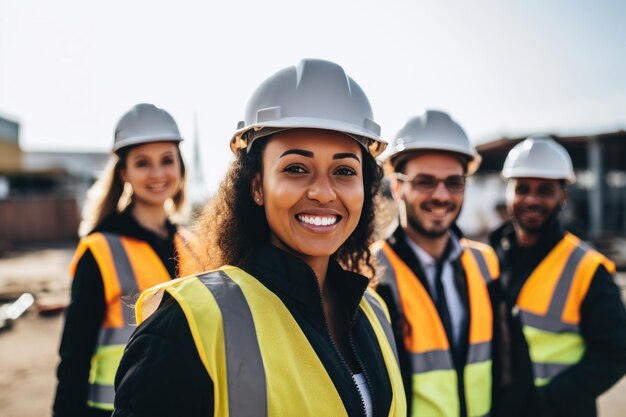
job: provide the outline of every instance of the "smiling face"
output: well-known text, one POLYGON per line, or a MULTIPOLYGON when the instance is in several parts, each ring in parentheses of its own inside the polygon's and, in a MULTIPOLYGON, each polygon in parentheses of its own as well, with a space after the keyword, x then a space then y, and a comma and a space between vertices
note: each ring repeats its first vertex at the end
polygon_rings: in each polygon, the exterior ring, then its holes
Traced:
POLYGON ((394 197, 406 207, 406 225, 413 232, 423 237, 437 239, 446 235, 451 225, 458 217, 463 203, 464 191, 451 192, 446 186, 445 181, 454 189, 453 183, 461 181, 465 174, 463 165, 458 158, 445 153, 423 153, 415 156, 406 162, 403 172, 406 181, 395 180, 393 184, 394 197), (425 191, 419 181, 428 183, 436 182, 434 189, 425 191))
POLYGON ((126 165, 121 171, 122 180, 132 185, 135 204, 162 207, 166 200, 170 199, 180 190, 182 181, 180 158, 177 145, 171 142, 156 142, 133 147, 129 150, 126 159, 126 165))
POLYGON ((256 203, 264 207, 270 230, 270 241, 273 245, 296 254, 306 260, 313 258, 327 258, 336 252, 354 231, 360 219, 364 201, 364 191, 362 167, 362 149, 356 141, 342 133, 312 129, 295 129, 278 133, 272 136, 265 147, 262 160, 262 172, 252 180, 252 193, 256 203))
POLYGON ((566 194, 564 188, 558 180, 531 178, 517 178, 509 181, 507 188, 507 205, 509 212, 512 216, 515 224, 529 234, 539 234, 542 232, 549 221, 556 213, 557 207, 564 205, 566 202, 566 194))

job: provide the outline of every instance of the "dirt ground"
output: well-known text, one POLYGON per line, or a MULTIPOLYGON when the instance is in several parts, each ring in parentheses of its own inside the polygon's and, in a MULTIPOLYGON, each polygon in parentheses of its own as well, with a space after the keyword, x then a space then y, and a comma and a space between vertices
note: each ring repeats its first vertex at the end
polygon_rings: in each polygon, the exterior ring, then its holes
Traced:
MULTIPOLYGON (((0 417, 36 417, 49 416, 55 388, 55 372, 58 361, 57 353, 63 321, 62 315, 51 317, 42 317, 37 314, 36 308, 32 308, 28 313, 17 321, 12 329, 0 333, 0 417)), ((51 249, 41 249, 18 253, 3 254, 0 258, 0 298, 28 292, 33 293, 40 302, 54 303, 68 298, 68 280, 67 268, 73 248, 68 245, 51 249)), ((626 377, 622 381, 601 397, 599 403, 601 417, 623 417, 626 413, 626 377)), ((620 284, 626 284, 626 274, 621 274, 620 284)))

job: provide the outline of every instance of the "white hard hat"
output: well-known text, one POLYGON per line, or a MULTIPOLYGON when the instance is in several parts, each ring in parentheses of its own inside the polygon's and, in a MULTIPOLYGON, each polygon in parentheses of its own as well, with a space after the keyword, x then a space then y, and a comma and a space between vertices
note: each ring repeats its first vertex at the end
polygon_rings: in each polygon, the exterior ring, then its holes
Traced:
POLYGON ((417 116, 410 118, 395 136, 393 140, 393 152, 386 160, 394 166, 406 156, 419 151, 441 151, 459 154, 467 158, 469 176, 475 172, 480 164, 481 158, 460 125, 453 120, 447 113, 435 110, 428 110, 417 116))
POLYGON ((141 103, 136 105, 123 115, 118 122, 115 130, 113 152, 117 152, 120 149, 128 146, 153 142, 161 142, 166 141, 179 142, 183 140, 179 132, 177 124, 171 115, 164 110, 157 107, 152 104, 141 103))
POLYGON ((536 137, 531 136, 511 149, 504 163, 502 172, 502 176, 506 178, 538 178, 564 180, 571 184, 575 181, 575 175, 573 169, 571 158, 565 148, 549 137, 536 137))
POLYGON ((256 90, 248 102, 245 113, 245 119, 239 122, 237 129, 230 143, 231 150, 235 152, 239 149, 250 147, 254 140, 280 131, 297 128, 310 128, 332 130, 348 134, 360 143, 375 157, 385 149, 387 143, 380 138, 380 126, 374 122, 372 110, 368 98, 358 84, 346 74, 342 67, 332 62, 314 59, 304 59, 296 66, 288 67, 276 73, 263 82, 256 90))

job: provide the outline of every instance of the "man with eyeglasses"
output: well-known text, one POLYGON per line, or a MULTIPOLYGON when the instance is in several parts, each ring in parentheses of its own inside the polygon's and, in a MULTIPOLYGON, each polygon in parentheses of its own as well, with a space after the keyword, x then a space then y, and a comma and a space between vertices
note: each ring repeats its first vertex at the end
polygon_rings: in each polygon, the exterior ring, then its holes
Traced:
POLYGON ((522 415, 596 417, 596 398, 620 379, 626 372, 626 314, 619 290, 614 282, 615 264, 577 237, 561 228, 558 217, 567 200, 566 185, 575 182, 575 177, 570 156, 560 144, 547 137, 530 137, 517 145, 509 152, 501 174, 507 179, 506 204, 512 219, 493 233, 490 239, 502 264, 502 283, 505 292, 510 328, 521 328, 523 332, 511 332, 512 379, 503 396, 502 410, 524 410, 522 415))
POLYGON ((392 193, 399 206, 400 223, 391 236, 375 245, 374 249, 382 274, 377 290, 388 306, 399 352, 399 359, 411 416, 474 417, 490 415, 492 409, 494 392, 499 384, 499 363, 496 359, 496 341, 499 337, 495 307, 500 305, 499 267, 496 255, 490 246, 462 238, 455 224, 463 203, 466 178, 478 168, 480 158, 462 128, 444 112, 429 110, 421 115, 411 118, 395 137, 392 147, 393 152, 385 162, 392 168, 391 183, 392 193))

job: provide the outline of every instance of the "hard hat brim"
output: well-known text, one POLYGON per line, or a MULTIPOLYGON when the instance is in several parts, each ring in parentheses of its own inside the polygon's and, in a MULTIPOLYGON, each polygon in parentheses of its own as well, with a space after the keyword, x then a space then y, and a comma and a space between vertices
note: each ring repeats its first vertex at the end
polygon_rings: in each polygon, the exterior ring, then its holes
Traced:
POLYGON ((567 177, 560 174, 547 171, 540 172, 536 169, 531 170, 521 169, 511 169, 509 170, 503 170, 501 174, 503 178, 507 179, 524 178, 531 178, 553 180, 560 180, 565 182, 570 185, 576 183, 576 177, 574 176, 567 177))
POLYGON ((161 142, 180 142, 184 140, 180 135, 146 135, 144 136, 137 136, 128 138, 115 142, 113 148, 113 152, 116 152, 121 149, 126 147, 131 146, 142 144, 161 142))
POLYGON ((467 174, 472 175, 477 171, 483 158, 477 153, 473 154, 461 147, 451 146, 439 144, 434 144, 424 143, 417 147, 413 147, 398 151, 388 157, 385 163, 387 163, 394 167, 400 162, 410 158, 414 155, 418 155, 422 153, 431 152, 437 152, 454 154, 467 159, 467 174))
POLYGON ((249 125, 236 131, 230 142, 230 148, 233 153, 242 148, 249 148, 255 140, 281 131, 302 128, 328 130, 335 131, 346 134, 351 137, 359 143, 375 158, 382 153, 387 146, 387 142, 378 137, 371 134, 371 131, 364 128, 360 129, 352 124, 328 119, 293 117, 295 118, 286 118, 270 123, 261 123, 249 125))

